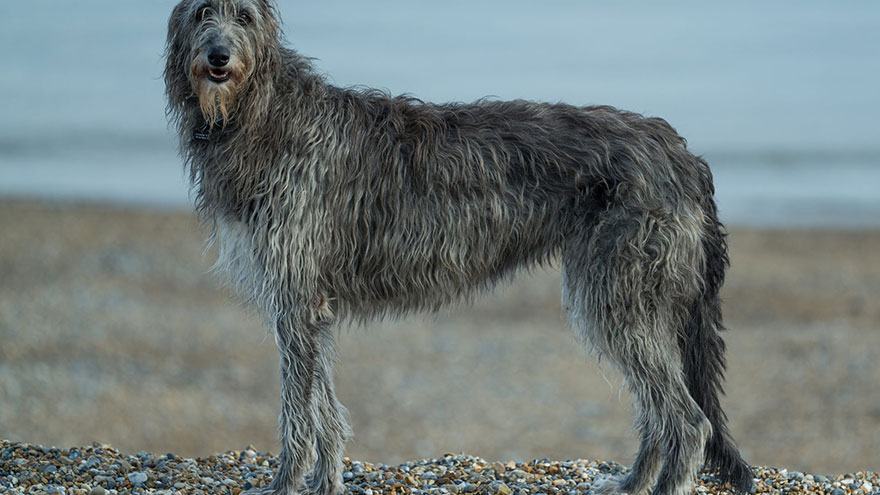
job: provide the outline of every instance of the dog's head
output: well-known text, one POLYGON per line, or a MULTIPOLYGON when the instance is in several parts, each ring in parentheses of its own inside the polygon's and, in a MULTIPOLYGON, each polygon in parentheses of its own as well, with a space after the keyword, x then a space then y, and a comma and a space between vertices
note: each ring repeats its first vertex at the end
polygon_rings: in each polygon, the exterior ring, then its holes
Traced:
POLYGON ((270 71, 278 57, 280 42, 280 32, 277 11, 271 0, 183 0, 174 9, 169 21, 166 57, 165 79, 170 109, 183 110, 194 93, 205 121, 210 125, 226 123, 242 95, 248 91, 255 81, 270 71))

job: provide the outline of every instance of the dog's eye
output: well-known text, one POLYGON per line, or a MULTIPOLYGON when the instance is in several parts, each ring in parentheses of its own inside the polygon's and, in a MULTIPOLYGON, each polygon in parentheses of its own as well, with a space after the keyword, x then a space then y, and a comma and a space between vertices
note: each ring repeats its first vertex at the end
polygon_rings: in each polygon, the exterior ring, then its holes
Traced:
POLYGON ((239 25, 244 26, 245 26, 251 23, 252 19, 250 15, 246 12, 241 12, 236 19, 236 21, 239 25))

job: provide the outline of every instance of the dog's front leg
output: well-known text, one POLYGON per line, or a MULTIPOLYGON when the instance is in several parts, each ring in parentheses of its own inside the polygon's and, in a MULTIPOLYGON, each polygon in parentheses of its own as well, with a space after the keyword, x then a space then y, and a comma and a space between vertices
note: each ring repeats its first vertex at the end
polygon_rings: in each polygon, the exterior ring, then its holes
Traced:
POLYGON ((278 467, 276 475, 269 486, 249 493, 254 494, 295 495, 304 483, 304 475, 310 466, 315 438, 316 419, 310 405, 312 399, 314 379, 320 351, 319 344, 321 332, 327 330, 309 318, 292 315, 281 315, 276 322, 276 340, 280 353, 281 387, 281 411, 279 419, 279 431, 282 448, 278 458, 278 467))
POLYGON ((333 366, 335 362, 336 354, 334 349, 333 336, 328 326, 327 333, 323 336, 316 363, 314 390, 312 396, 312 407, 317 417, 316 442, 316 460, 312 477, 307 482, 309 489, 309 495, 341 495, 345 490, 342 479, 343 467, 343 452, 346 440, 352 435, 347 419, 347 410, 338 400, 335 393, 333 381, 333 366))

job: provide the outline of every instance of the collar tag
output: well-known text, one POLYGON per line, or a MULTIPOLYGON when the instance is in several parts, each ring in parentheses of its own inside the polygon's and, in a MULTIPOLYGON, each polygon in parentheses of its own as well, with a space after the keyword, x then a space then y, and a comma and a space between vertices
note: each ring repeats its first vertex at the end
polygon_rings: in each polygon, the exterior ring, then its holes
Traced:
POLYGON ((210 141, 211 133, 208 127, 198 127, 193 132, 193 139, 199 141, 210 141))
POLYGON ((221 119, 215 123, 213 127, 200 118, 200 122, 197 122, 194 127, 192 137, 194 141, 211 141, 212 137, 221 140, 225 137, 226 133, 223 128, 224 123, 221 119))

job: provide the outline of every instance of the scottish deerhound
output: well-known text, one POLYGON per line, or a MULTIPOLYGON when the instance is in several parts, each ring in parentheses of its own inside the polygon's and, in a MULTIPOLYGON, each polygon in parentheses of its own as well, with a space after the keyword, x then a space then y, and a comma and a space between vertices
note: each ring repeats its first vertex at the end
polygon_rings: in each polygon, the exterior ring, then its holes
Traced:
POLYGON ((520 269, 562 257, 564 306, 573 331, 623 372, 637 403, 641 445, 630 473, 594 485, 604 492, 680 494, 687 490, 703 460, 737 490, 749 491, 753 476, 731 440, 719 401, 724 363, 719 292, 727 262, 725 234, 717 218, 710 170, 704 161, 688 152, 684 141, 666 121, 602 106, 585 107, 518 101, 435 105, 371 90, 352 90, 330 86, 305 57, 284 46, 277 9, 272 0, 185 0, 175 7, 169 22, 165 76, 169 114, 179 128, 182 153, 194 183, 197 209, 213 228, 221 259, 240 293, 266 315, 280 350, 282 396, 279 469, 266 493, 296 493, 304 487, 319 494, 341 494, 342 451, 349 432, 345 410, 333 393, 334 324, 438 308, 497 285, 520 269))

